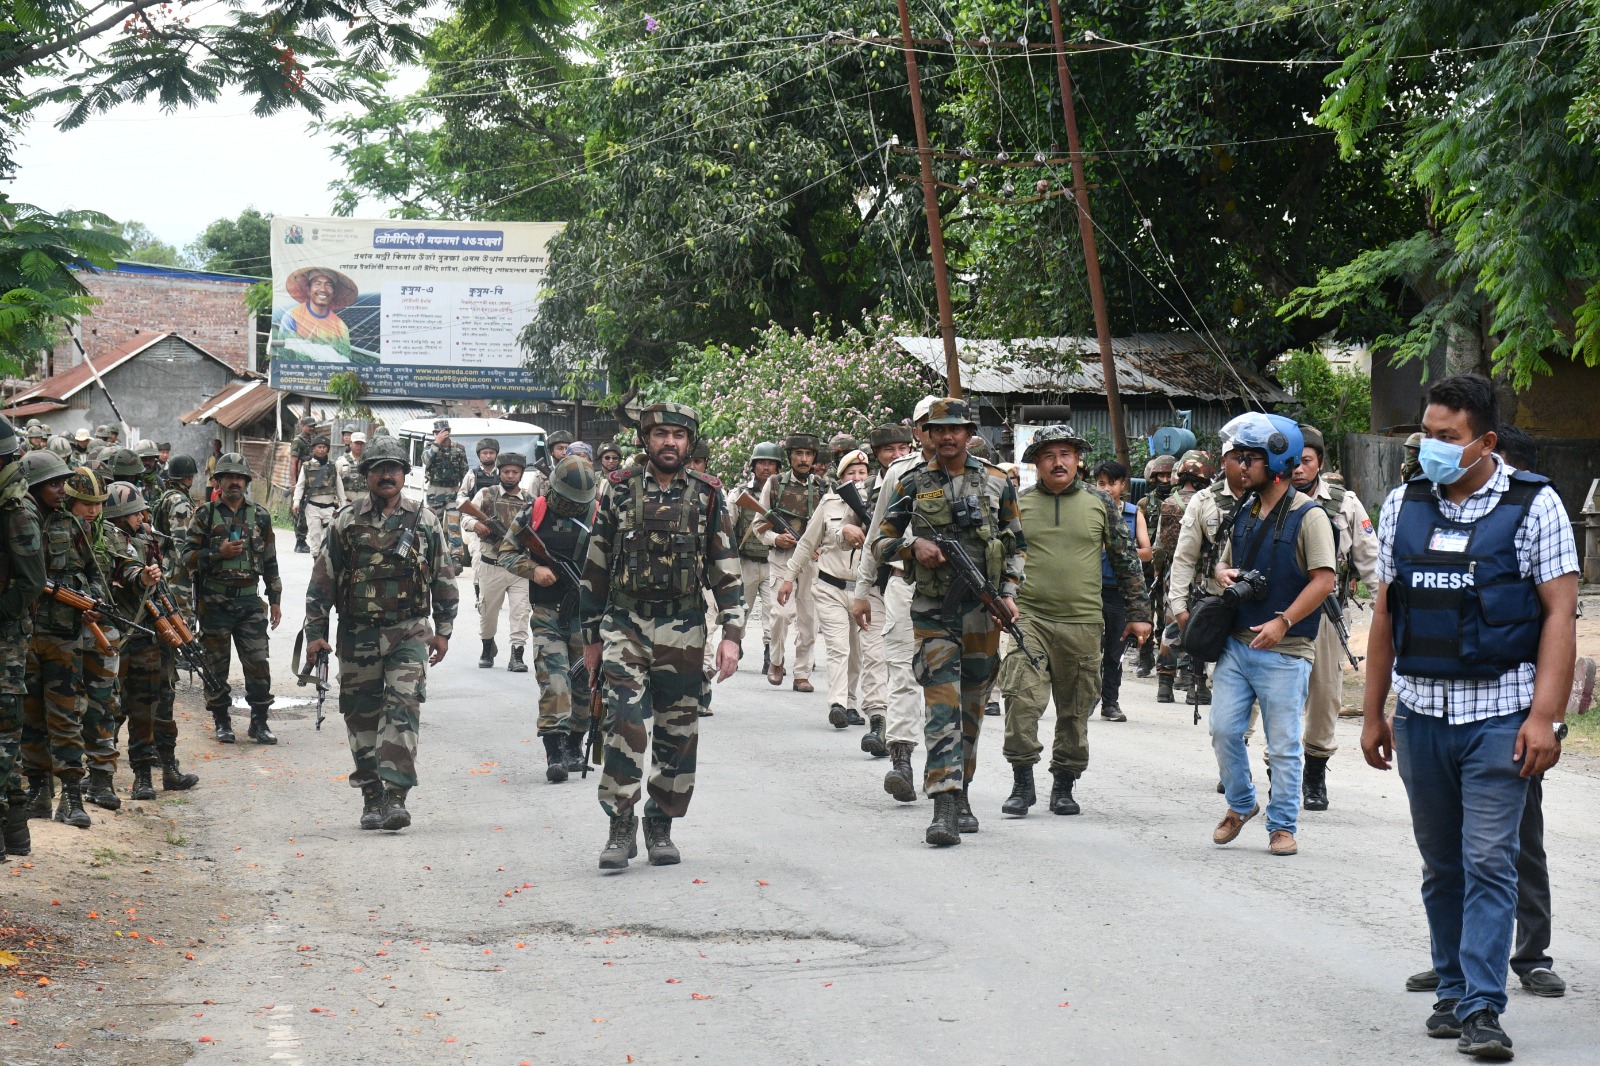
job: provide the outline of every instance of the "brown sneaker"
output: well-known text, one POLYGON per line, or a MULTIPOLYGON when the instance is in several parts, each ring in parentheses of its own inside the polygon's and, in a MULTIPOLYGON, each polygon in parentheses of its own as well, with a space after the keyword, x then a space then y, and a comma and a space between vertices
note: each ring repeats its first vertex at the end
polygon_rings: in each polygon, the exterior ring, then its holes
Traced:
POLYGON ((1244 824, 1254 817, 1261 811, 1258 803, 1249 813, 1241 814, 1230 809, 1213 832, 1213 842, 1218 845, 1225 845, 1235 840, 1242 830, 1244 824))
POLYGON ((1286 830, 1277 830, 1270 833, 1269 844, 1269 852, 1276 856, 1288 856, 1297 854, 1298 848, 1294 834, 1286 830))
POLYGON ((815 691, 814 687, 810 681, 804 678, 796 678, 792 684, 793 691, 807 693, 811 693, 815 691))
POLYGON ((781 686, 785 672, 783 666, 774 664, 770 666, 767 674, 767 678, 770 684, 774 686, 781 686))

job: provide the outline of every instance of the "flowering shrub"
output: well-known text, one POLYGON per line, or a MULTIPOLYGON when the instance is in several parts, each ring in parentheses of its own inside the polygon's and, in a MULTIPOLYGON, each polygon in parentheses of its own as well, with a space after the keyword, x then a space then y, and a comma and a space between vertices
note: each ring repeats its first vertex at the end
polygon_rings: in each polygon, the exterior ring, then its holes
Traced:
POLYGON ((930 391, 940 391, 918 363, 896 348, 888 320, 872 335, 851 327, 836 336, 821 322, 813 335, 772 325, 758 332, 750 347, 710 346, 679 359, 676 376, 660 382, 647 393, 647 401, 669 400, 693 405, 700 413, 702 433, 712 445, 712 470, 729 480, 741 477, 752 448, 760 441, 782 442, 789 433, 810 432, 826 441, 837 433, 847 433, 864 442, 871 428, 908 418, 917 400, 930 391))

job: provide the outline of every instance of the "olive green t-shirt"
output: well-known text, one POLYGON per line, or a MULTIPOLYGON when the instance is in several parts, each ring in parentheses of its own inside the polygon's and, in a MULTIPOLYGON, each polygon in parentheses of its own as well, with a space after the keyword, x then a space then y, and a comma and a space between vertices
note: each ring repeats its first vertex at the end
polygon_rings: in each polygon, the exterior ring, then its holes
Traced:
POLYGON ((1018 495, 1021 523, 1027 546, 1026 576, 1016 596, 1017 607, 1023 616, 1049 622, 1098 624, 1102 622, 1101 553, 1109 541, 1106 497, 1085 488, 1081 477, 1060 494, 1051 494, 1038 483, 1018 495))

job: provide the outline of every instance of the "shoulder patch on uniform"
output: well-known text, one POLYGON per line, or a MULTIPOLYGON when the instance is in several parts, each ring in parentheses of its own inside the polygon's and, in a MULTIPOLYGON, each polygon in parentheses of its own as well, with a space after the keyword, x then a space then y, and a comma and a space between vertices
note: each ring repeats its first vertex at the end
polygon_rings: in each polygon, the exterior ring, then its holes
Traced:
POLYGON ((631 467, 621 467, 611 472, 607 475, 608 479, 614 484, 621 484, 633 476, 641 472, 641 468, 635 466, 631 467))
POLYGON ((942 498, 946 495, 942 488, 925 492, 917 493, 915 499, 937 499, 942 498))
POLYGON ((689 476, 706 484, 715 489, 722 489, 722 483, 720 479, 713 475, 686 468, 685 471, 689 476))

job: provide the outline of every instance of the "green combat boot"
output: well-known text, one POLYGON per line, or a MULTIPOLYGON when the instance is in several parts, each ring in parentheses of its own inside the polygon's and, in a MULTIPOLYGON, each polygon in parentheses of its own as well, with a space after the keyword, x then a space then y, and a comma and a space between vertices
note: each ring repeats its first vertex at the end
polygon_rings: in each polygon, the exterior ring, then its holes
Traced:
POLYGON ((5 818, 3 834, 5 853, 12 856, 23 857, 31 854, 31 837, 28 825, 29 814, 26 805, 13 799, 5 818))
POLYGON ((934 817, 925 834, 926 844, 942 847, 960 844, 960 833, 957 821, 957 802, 959 793, 954 791, 945 791, 936 794, 933 798, 934 806, 934 817))
POLYGON ((1169 704, 1175 702, 1174 689, 1174 676, 1170 674, 1159 674, 1156 702, 1169 704))
POLYGON ((680 852, 670 838, 672 818, 665 816, 646 816, 644 820, 644 833, 649 864, 658 866, 678 864, 680 860, 680 852))
POLYGON ((362 786, 363 809, 360 817, 359 826, 361 830, 376 830, 382 827, 384 819, 383 786, 375 781, 362 786))
POLYGON ((112 771, 92 769, 88 771, 88 788, 85 792, 85 798, 91 803, 104 809, 111 810, 120 809, 121 801, 115 790, 112 771))
POLYGON ((411 817, 405 806, 408 789, 386 786, 383 793, 383 820, 381 828, 388 831, 398 831, 411 825, 411 817))
POLYGON ((162 788, 166 791, 183 791, 193 788, 198 782, 198 775, 182 772, 177 758, 173 752, 165 752, 160 755, 162 770, 162 788))
POLYGON ((629 860, 637 856, 637 835, 638 817, 631 814, 614 816, 610 820, 610 833, 599 859, 599 868, 603 870, 625 870, 628 866, 629 860))

